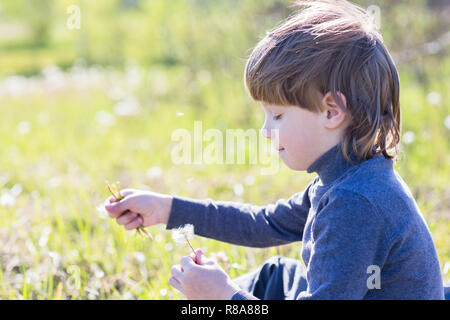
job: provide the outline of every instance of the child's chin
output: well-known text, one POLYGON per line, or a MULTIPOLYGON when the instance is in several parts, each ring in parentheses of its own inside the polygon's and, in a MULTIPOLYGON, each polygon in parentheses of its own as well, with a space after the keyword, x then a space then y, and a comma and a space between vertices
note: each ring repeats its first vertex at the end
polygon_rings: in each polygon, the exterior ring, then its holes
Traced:
POLYGON ((283 157, 279 157, 283 160, 283 163, 290 169, 296 171, 304 171, 307 169, 300 163, 294 163, 288 160, 283 157))

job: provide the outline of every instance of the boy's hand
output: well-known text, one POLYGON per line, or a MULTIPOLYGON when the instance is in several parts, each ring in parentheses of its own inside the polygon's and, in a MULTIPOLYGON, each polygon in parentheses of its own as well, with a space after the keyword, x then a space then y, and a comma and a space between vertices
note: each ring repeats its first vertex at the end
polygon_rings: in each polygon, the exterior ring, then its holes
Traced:
POLYGON ((113 196, 108 198, 108 203, 105 208, 111 217, 116 219, 117 223, 124 226, 127 230, 131 230, 141 226, 145 227, 161 223, 167 224, 169 218, 172 201, 172 196, 153 192, 131 189, 125 189, 120 191, 124 198, 117 202, 113 196))
POLYGON ((183 293, 187 299, 196 300, 230 300, 234 293, 240 290, 240 289, 216 262, 202 256, 202 250, 196 249, 196 256, 192 255, 181 258, 180 264, 172 267, 169 281, 172 286, 183 293))

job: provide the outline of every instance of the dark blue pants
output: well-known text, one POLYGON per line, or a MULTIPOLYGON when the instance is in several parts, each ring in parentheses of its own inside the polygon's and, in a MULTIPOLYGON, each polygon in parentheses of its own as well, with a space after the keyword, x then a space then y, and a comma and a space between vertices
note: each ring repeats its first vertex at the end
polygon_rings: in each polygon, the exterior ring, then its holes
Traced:
POLYGON ((306 270, 299 260, 284 257, 276 256, 267 260, 260 268, 249 273, 233 279, 241 288, 249 292, 256 297, 265 300, 294 300, 301 291, 305 291, 307 286, 306 277, 306 270))

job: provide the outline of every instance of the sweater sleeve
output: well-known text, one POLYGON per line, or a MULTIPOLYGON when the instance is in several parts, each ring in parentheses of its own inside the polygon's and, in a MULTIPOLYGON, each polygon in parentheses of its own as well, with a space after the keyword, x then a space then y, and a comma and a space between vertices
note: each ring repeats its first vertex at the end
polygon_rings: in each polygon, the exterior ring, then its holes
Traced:
POLYGON ((280 199, 274 204, 263 206, 226 201, 215 201, 208 198, 201 200, 178 196, 174 196, 168 223, 166 228, 171 229, 186 224, 193 224, 195 233, 202 236, 234 244, 252 247, 266 247, 284 244, 296 241, 301 241, 310 205, 308 190, 312 184, 311 182, 304 191, 295 194, 288 199, 280 199))
POLYGON ((381 270, 384 261, 377 261, 377 257, 383 256, 379 252, 387 252, 386 243, 386 224, 374 206, 364 197, 351 191, 339 190, 317 214, 313 219, 312 236, 313 249, 309 257, 308 268, 306 275, 308 287, 306 291, 301 292, 297 298, 301 300, 318 299, 363 299, 369 289, 368 280, 377 268, 381 270))

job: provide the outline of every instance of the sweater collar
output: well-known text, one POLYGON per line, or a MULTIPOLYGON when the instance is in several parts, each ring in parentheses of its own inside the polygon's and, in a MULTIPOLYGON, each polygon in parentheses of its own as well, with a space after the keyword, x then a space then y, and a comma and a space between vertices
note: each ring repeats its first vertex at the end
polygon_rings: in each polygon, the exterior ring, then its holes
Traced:
POLYGON ((342 153, 341 149, 341 145, 342 144, 338 143, 323 154, 316 160, 310 166, 307 170, 308 173, 316 172, 323 184, 327 184, 332 182, 342 175, 346 171, 351 167, 355 166, 361 162, 355 155, 353 151, 350 151, 349 157, 353 160, 353 164, 349 163, 345 158, 342 153))

